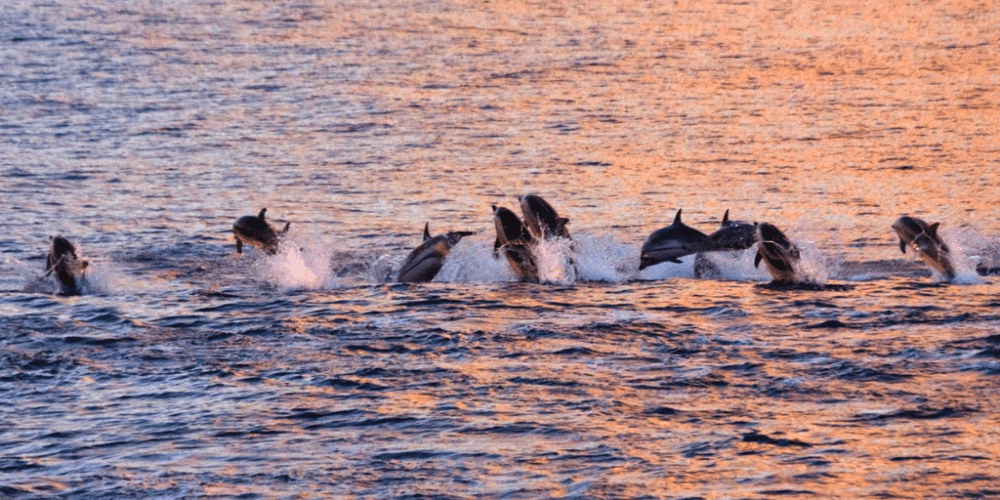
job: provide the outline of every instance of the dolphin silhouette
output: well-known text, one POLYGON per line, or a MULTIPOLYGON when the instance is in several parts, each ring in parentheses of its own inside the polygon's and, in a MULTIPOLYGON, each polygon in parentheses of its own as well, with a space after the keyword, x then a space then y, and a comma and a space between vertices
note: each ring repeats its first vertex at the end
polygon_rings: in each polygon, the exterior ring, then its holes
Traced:
POLYGON ((502 252, 513 270, 523 282, 539 282, 538 270, 534 254, 531 247, 533 241, 531 235, 524 227, 520 219, 510 210, 504 207, 493 206, 494 222, 497 234, 493 252, 496 257, 502 252))
POLYGON ((60 295, 80 295, 79 280, 83 280, 83 274, 88 265, 88 261, 79 259, 74 245, 67 239, 61 236, 51 237, 50 250, 47 257, 45 277, 54 273, 60 285, 60 295))
POLYGON ((949 281, 954 280, 956 273, 951 261, 949 247, 942 241, 938 234, 939 223, 929 224, 918 218, 903 215, 891 225, 900 239, 899 245, 901 252, 905 253, 908 246, 914 249, 920 258, 932 268, 938 271, 949 281))
POLYGON ((276 231, 265 219, 266 208, 262 208, 257 216, 246 215, 238 218, 233 225, 233 230, 236 243, 236 249, 238 253, 242 253, 244 244, 260 248, 272 255, 276 253, 280 237, 287 233, 291 222, 286 223, 283 229, 276 231))
POLYGON ((646 240, 641 249, 639 270, 664 262, 680 263, 679 257, 700 252, 715 250, 716 246, 711 237, 683 223, 681 219, 681 208, 676 213, 673 223, 652 233, 646 240))
POLYGON ((796 279, 796 267, 800 258, 800 250, 775 226, 768 223, 758 223, 756 234, 758 249, 754 262, 755 267, 759 267, 760 262, 764 260, 775 282, 782 283, 793 283, 796 279))
POLYGON ((399 270, 397 281, 402 282, 422 282, 431 281, 441 269, 445 258, 450 252, 451 248, 464 237, 475 233, 464 231, 455 231, 432 237, 429 232, 429 222, 424 227, 423 242, 412 251, 404 261, 399 270))

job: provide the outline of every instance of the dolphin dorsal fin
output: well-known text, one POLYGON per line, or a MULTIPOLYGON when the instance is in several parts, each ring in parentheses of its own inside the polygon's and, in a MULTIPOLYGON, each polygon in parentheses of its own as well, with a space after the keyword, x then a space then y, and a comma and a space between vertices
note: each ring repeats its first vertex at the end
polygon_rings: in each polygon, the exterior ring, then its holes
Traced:
POLYGON ((936 222, 927 227, 927 233, 935 239, 938 239, 937 232, 940 222, 936 222))
POLYGON ((258 216, 259 219, 264 220, 265 216, 265 213, 267 209, 266 207, 264 208, 262 208, 258 216))
POLYGON ((569 218, 562 217, 558 219, 556 227, 556 233, 561 234, 565 231, 566 225, 570 222, 569 218))
POLYGON ((423 234, 423 240, 425 241, 431 238, 429 231, 429 222, 428 222, 424 224, 426 225, 425 226, 423 234))
POLYGON ((725 225, 729 220, 728 213, 729 215, 729 210, 727 209, 725 213, 722 221, 722 225, 725 225))
POLYGON ((677 214, 676 212, 675 218, 673 223, 676 224, 682 224, 681 217, 681 215, 682 209, 678 209, 677 214))

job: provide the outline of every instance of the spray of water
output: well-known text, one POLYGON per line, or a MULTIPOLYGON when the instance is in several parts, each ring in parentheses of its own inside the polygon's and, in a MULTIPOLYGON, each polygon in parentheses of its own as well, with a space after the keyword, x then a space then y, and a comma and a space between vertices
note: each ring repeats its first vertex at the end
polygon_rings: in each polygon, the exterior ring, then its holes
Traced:
MULTIPOLYGON (((989 251, 989 242, 979 233, 972 230, 961 230, 945 231, 939 232, 943 242, 949 247, 951 261, 956 275, 950 283, 961 285, 976 285, 984 282, 977 272, 977 265, 985 261, 989 251)), ((935 270, 931 270, 935 281, 947 281, 945 276, 935 270)))
POLYGON ((332 248, 321 236, 298 233, 293 227, 293 232, 285 236, 275 254, 258 260, 254 266, 262 279, 275 285, 284 290, 315 290, 334 287, 338 285, 331 266, 332 248))

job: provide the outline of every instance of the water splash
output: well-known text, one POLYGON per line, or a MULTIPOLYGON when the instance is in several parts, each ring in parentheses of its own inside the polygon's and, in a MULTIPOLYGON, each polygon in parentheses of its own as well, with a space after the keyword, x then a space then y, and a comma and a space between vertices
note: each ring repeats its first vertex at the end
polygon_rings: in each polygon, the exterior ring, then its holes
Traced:
POLYGON ((578 278, 575 244, 573 240, 566 238, 554 238, 547 240, 541 240, 534 245, 534 254, 538 271, 538 275, 540 283, 564 285, 575 283, 578 278))
MULTIPOLYGON (((110 295, 118 293, 123 289, 123 274, 111 263, 86 257, 78 247, 82 262, 86 260, 87 266, 78 279, 78 290, 80 295, 110 295)), ((60 294, 61 287, 53 273, 47 276, 44 269, 29 264, 12 257, 6 257, 3 262, 4 267, 12 270, 21 277, 23 284, 20 291, 27 293, 48 294, 60 294)))
POLYGON ((829 279, 833 267, 822 252, 818 250, 814 242, 810 241, 799 241, 795 243, 799 247, 800 253, 800 259, 797 266, 796 281, 800 283, 815 285, 825 285, 829 279))
POLYGON ((609 235, 600 235, 582 234, 574 237, 576 244, 576 267, 579 279, 583 281, 597 281, 617 283, 622 283, 632 278, 638 270, 638 250, 631 246, 616 241, 609 235))
POLYGON ((495 257, 493 253, 492 242, 482 238, 466 237, 452 248, 434 281, 463 283, 470 282, 510 282, 519 279, 503 256, 495 257))
MULTIPOLYGON (((979 233, 969 229, 943 231, 939 233, 943 241, 949 248, 951 261, 955 272, 955 276, 950 283, 961 285, 973 285, 982 284, 985 280, 977 273, 977 267, 986 260, 990 252, 990 242, 979 233)), ((947 282, 946 277, 936 270, 932 269, 933 279, 938 282, 947 282)))
POLYGON ((305 235, 300 233, 288 234, 281 243, 276 254, 264 258, 256 263, 260 277, 286 291, 295 290, 316 290, 337 285, 331 265, 333 250, 322 237, 315 235, 305 235))

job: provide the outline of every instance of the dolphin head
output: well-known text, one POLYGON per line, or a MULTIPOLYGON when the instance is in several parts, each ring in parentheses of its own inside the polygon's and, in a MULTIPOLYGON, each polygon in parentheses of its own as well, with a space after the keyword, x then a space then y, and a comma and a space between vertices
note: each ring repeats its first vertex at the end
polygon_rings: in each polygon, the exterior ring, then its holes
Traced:
POLYGON ((520 239, 525 232, 521 221, 512 211, 504 207, 499 207, 493 206, 494 222, 497 234, 497 242, 495 246, 498 247, 508 242, 520 239))
POLYGON ((912 244, 917 236, 926 232, 927 224, 921 219, 904 215, 897 219, 891 226, 899 238, 899 242, 901 252, 905 253, 907 246, 912 244))

